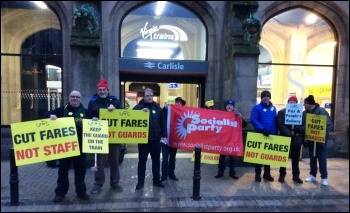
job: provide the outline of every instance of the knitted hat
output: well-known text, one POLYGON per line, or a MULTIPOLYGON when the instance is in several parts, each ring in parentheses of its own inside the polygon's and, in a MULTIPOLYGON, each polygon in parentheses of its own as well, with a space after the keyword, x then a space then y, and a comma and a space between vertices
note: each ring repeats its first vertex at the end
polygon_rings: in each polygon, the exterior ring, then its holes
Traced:
POLYGON ((229 104, 233 105, 234 108, 235 104, 235 101, 233 100, 228 100, 226 101, 225 102, 225 107, 229 104))
POLYGON ((186 105, 186 101, 181 98, 182 97, 177 97, 176 99, 175 97, 175 102, 177 102, 181 101, 182 106, 185 106, 186 105))
POLYGON ((270 97, 271 99, 271 93, 269 91, 265 90, 266 91, 262 91, 261 94, 261 99, 264 97, 270 97))
POLYGON ((105 88, 109 89, 108 86, 107 81, 104 79, 103 79, 97 84, 97 88, 101 87, 105 87, 105 88))
POLYGON ((290 96, 288 100, 288 102, 293 101, 297 103, 298 103, 298 100, 296 96, 290 96))
POLYGON ((304 104, 306 101, 307 104, 314 105, 316 104, 315 100, 313 95, 309 95, 308 97, 304 99, 304 104))

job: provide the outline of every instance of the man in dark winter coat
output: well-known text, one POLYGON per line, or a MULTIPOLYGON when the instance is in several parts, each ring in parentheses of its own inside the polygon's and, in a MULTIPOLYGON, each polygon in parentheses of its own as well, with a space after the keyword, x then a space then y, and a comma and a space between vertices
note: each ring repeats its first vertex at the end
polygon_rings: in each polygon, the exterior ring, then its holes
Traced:
MULTIPOLYGON (((240 116, 242 118, 242 122, 241 124, 242 128, 246 127, 248 124, 242 117, 240 113, 236 111, 235 110, 235 101, 231 100, 227 100, 225 103, 225 107, 226 111, 230 111, 231 112, 235 111, 236 115, 236 116, 240 116)), ((220 155, 218 166, 218 171, 216 176, 215 177, 215 178, 219 178, 223 177, 224 172, 226 167, 226 155, 220 155)), ((229 176, 234 179, 238 179, 238 176, 236 175, 235 168, 235 161, 236 161, 234 156, 228 156, 229 158, 229 176)))
POLYGON ((305 131, 306 117, 307 113, 318 115, 325 115, 327 119, 326 130, 326 135, 324 143, 307 140, 307 145, 309 149, 310 163, 310 176, 304 181, 309 182, 316 182, 317 168, 318 170, 317 163, 318 161, 319 165, 319 171, 321 175, 321 184, 327 187, 328 183, 327 160, 327 140, 331 131, 334 131, 333 127, 333 123, 331 118, 328 112, 317 103, 316 103, 313 95, 309 95, 308 97, 304 99, 304 107, 305 109, 303 113, 303 120, 302 124, 303 126, 302 130, 305 131))
MULTIPOLYGON (((299 183, 301 184, 304 182, 300 179, 299 174, 300 176, 299 164, 300 152, 302 143, 300 142, 303 140, 303 136, 300 131, 300 126, 294 125, 289 125, 285 124, 285 122, 286 108, 282 108, 284 109, 279 110, 277 116, 277 124, 280 134, 280 135, 284 136, 291 137, 290 156, 291 154, 292 164, 292 168, 293 180, 295 183, 299 183)), ((280 182, 284 182, 285 177, 286 173, 286 167, 280 167, 280 171, 279 169, 280 175, 278 181, 280 182)), ((289 105, 290 104, 297 104, 298 100, 296 96, 291 96, 288 100, 289 105)))
POLYGON ((161 182, 160 177, 160 164, 161 140, 167 140, 167 135, 165 117, 163 112, 161 108, 157 103, 153 101, 153 91, 149 88, 144 89, 144 97, 139 102, 132 110, 142 110, 149 113, 149 123, 148 144, 138 144, 139 157, 138 166, 138 182, 135 189, 140 189, 144 187, 146 166, 147 159, 149 154, 151 155, 152 163, 153 185, 159 187, 165 187, 165 185, 161 182))
POLYGON ((92 114, 87 110, 84 107, 81 103, 81 96, 80 92, 76 91, 72 91, 69 96, 69 102, 64 106, 55 109, 45 113, 45 117, 50 119, 55 120, 62 117, 73 117, 75 121, 80 151, 80 155, 66 158, 60 159, 60 163, 58 173, 57 188, 56 186, 55 193, 56 195, 53 201, 56 203, 61 202, 67 193, 69 188, 69 181, 68 174, 71 163, 73 163, 75 179, 75 190, 78 197, 84 200, 88 200, 89 196, 86 194, 85 173, 86 175, 85 153, 82 153, 82 119, 90 119, 97 120, 97 118, 93 118, 92 114))
MULTIPOLYGON (((164 141, 161 145, 162 153, 162 174, 161 181, 165 181, 168 177, 173 180, 178 180, 178 178, 175 174, 175 164, 176 160, 177 148, 171 147, 164 141)), ((187 102, 180 97, 178 97, 176 98, 175 99, 175 105, 178 105, 185 106, 187 102)), ((165 121, 167 124, 168 106, 168 105, 164 105, 163 111, 165 116, 165 121)))
MULTIPOLYGON (((119 166, 119 156, 120 152, 121 144, 109 144, 109 154, 97 154, 97 169, 95 173, 95 183, 93 187, 89 193, 94 194, 99 193, 105 181, 105 176, 104 169, 106 161, 108 160, 110 168, 110 185, 112 189, 118 192, 124 191, 123 189, 119 184, 120 177, 119 166)), ((115 109, 120 109, 120 100, 115 96, 110 96, 109 91, 108 85, 106 80, 102 79, 97 85, 97 93, 91 97, 88 105, 88 109, 94 116, 99 118, 99 111, 101 108, 108 109, 111 113, 115 109)))

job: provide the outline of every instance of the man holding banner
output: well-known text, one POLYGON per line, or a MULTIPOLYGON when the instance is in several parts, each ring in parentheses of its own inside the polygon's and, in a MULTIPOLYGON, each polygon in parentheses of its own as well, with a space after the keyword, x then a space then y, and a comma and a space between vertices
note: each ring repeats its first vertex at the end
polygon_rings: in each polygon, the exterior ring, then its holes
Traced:
MULTIPOLYGON (((99 192, 105 182, 105 176, 104 169, 106 161, 108 160, 110 168, 110 185, 112 189, 118 192, 124 191, 123 189, 119 184, 120 179, 119 164, 119 157, 121 146, 121 144, 109 144, 109 154, 97 154, 97 169, 95 172, 95 182, 93 187, 90 192, 92 194, 100 193, 99 192)), ((108 85, 106 80, 102 79, 97 85, 97 93, 93 95, 90 99, 88 107, 89 111, 96 117, 100 118, 100 108, 107 109, 110 113, 115 109, 120 109, 120 100, 115 96, 110 96, 109 91, 108 85)))
POLYGON ((55 120, 61 117, 74 117, 80 151, 80 155, 77 156, 64 158, 60 159, 60 164, 58 172, 57 186, 55 190, 56 195, 53 201, 56 203, 61 202, 67 193, 69 188, 69 182, 68 174, 72 161, 74 168, 75 182, 76 192, 78 197, 84 200, 90 199, 86 192, 85 176, 86 172, 85 153, 82 153, 82 122, 84 118, 94 119, 92 120, 97 120, 97 118, 93 117, 91 113, 81 104, 81 96, 80 92, 76 91, 72 91, 69 96, 69 102, 64 106, 55 109, 45 113, 45 117, 55 120))
MULTIPOLYGON (((284 109, 279 110, 277 116, 277 125, 281 136, 291 137, 291 145, 290 151, 292 162, 292 168, 293 182, 301 184, 304 182, 299 178, 300 173, 299 166, 300 153, 303 136, 300 132, 300 126, 302 118, 302 110, 296 109, 297 110, 282 108, 284 109), (299 119, 289 119, 291 118, 301 118, 299 119), (291 116, 291 112, 295 112, 291 116), (294 121, 295 123, 291 123, 294 121)), ((286 174, 286 167, 280 167, 280 175, 278 181, 280 182, 284 182, 286 174)), ((288 100, 288 104, 294 106, 299 102, 296 96, 291 96, 288 100)))
MULTIPOLYGON (((261 102, 252 108, 250 118, 251 122, 254 127, 255 132, 262 133, 267 138, 270 134, 277 135, 278 131, 277 132, 276 118, 276 107, 272 104, 271 99, 271 93, 268 91, 261 91, 261 102)), ((274 179, 270 173, 270 165, 264 165, 264 173, 263 178, 273 183, 274 179)), ((261 170, 262 164, 255 164, 255 181, 261 182, 261 170)))
POLYGON ((313 95, 309 95, 308 97, 304 99, 304 105, 305 109, 303 113, 303 125, 305 132, 305 139, 308 143, 310 159, 310 176, 306 180, 306 182, 316 182, 317 168, 317 160, 319 163, 319 171, 321 175, 321 184, 326 186, 328 183, 327 160, 327 139, 329 135, 329 132, 333 131, 333 124, 328 112, 317 103, 316 103, 313 95))
MULTIPOLYGON (((242 123, 241 124, 242 128, 246 127, 248 124, 242 117, 241 114, 236 111, 235 110, 235 101, 233 100, 227 100, 225 103, 225 107, 226 111, 230 112, 234 112, 235 111, 236 116, 238 116, 242 118, 242 123)), ((220 155, 218 166, 218 171, 216 176, 215 177, 215 178, 219 178, 223 177, 224 172, 226 167, 226 155, 220 155)), ((229 158, 229 176, 234 179, 238 179, 238 177, 237 175, 236 177, 235 166, 236 161, 234 156, 228 156, 229 158)))

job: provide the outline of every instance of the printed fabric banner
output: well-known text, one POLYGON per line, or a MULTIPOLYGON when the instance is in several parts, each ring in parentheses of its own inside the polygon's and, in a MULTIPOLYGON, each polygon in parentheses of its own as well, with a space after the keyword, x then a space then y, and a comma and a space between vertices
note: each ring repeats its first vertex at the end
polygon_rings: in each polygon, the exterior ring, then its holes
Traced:
POLYGON ((318 142, 325 143, 326 137, 327 120, 327 116, 325 115, 318 115, 307 113, 306 116, 305 135, 305 140, 313 141, 318 142))
POLYGON ((23 122, 11 124, 12 139, 13 143, 15 158, 16 162, 16 166, 26 165, 41 162, 80 155, 80 151, 74 119, 73 117, 59 118, 55 120, 46 119, 23 122))
POLYGON ((148 143, 149 114, 149 112, 145 112, 141 110, 134 110, 116 109, 110 112, 106 109, 100 109, 100 120, 108 120, 109 143, 114 144, 120 144, 124 143, 128 144, 144 144, 148 143))
POLYGON ((267 165, 282 167, 287 167, 290 147, 291 138, 289 137, 279 136, 275 135, 271 135, 267 137, 260 133, 248 132, 245 147, 244 159, 242 160, 245 162, 267 165))
MULTIPOLYGON (((201 152, 201 163, 210 164, 216 164, 216 166, 219 162, 220 156, 219 154, 215 154, 211 153, 201 152)), ((195 160, 195 152, 194 150, 192 156, 191 161, 194 162, 195 160)))
POLYGON ((219 154, 237 156, 243 156, 242 122, 242 118, 234 112, 223 111, 190 107, 174 105, 170 105, 168 108, 168 141, 169 146, 190 151, 194 151, 195 147, 198 146, 202 148, 202 152, 214 153, 219 154))
POLYGON ((94 121, 90 119, 83 119, 83 137, 82 152, 85 153, 101 153, 108 154, 109 152, 109 141, 108 122, 105 120, 100 120, 94 121))

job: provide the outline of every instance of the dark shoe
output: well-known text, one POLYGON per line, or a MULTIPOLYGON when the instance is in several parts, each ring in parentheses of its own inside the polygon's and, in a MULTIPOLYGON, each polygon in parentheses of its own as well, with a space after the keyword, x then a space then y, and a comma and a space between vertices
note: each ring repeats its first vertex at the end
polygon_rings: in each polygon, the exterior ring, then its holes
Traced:
POLYGON ((304 182, 298 177, 294 178, 293 177, 293 181, 297 183, 301 184, 304 182))
POLYGON ((223 174, 218 174, 214 177, 216 178, 220 178, 223 177, 223 174))
POLYGON ((238 177, 234 174, 233 174, 228 175, 232 178, 237 180, 238 179, 240 178, 238 177))
POLYGON ((280 175, 278 179, 278 183, 279 182, 283 183, 285 180, 285 176, 284 175, 280 175))
POLYGON ((85 193, 83 194, 78 194, 77 196, 83 200, 89 200, 89 196, 85 193))
POLYGON ((261 182, 261 180, 262 180, 260 175, 255 175, 255 181, 257 182, 261 182))
POLYGON ((113 184, 115 185, 111 185, 111 188, 118 192, 122 192, 123 190, 123 188, 118 184, 113 184))
POLYGON ((144 184, 139 183, 136 185, 136 189, 142 189, 144 186, 144 184))
POLYGON ((164 188, 165 186, 162 182, 158 181, 160 182, 155 182, 154 181, 153 186, 161 187, 159 188, 164 188))
POLYGON ((91 194, 95 194, 99 193, 99 192, 102 187, 103 186, 95 184, 91 190, 90 192, 91 194))
POLYGON ((63 197, 61 196, 55 196, 54 200, 53 201, 53 202, 58 203, 62 201, 63 199, 63 197))
POLYGON ((273 182, 274 180, 274 178, 270 175, 264 175, 263 178, 268 181, 273 182))
POLYGON ((173 174, 168 176, 170 177, 169 178, 173 180, 178 180, 178 178, 173 174))
POLYGON ((163 181, 167 180, 167 177, 161 177, 161 181, 163 181))

